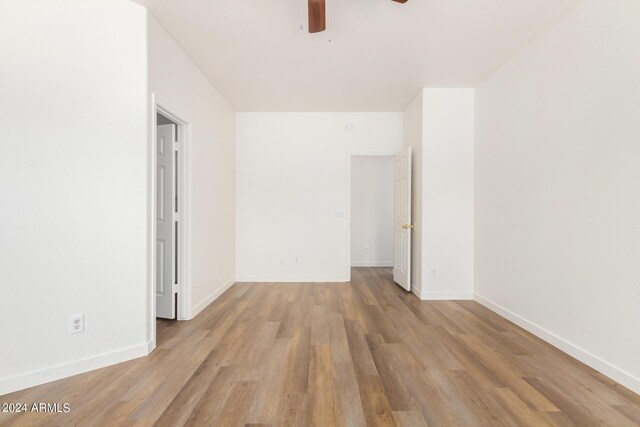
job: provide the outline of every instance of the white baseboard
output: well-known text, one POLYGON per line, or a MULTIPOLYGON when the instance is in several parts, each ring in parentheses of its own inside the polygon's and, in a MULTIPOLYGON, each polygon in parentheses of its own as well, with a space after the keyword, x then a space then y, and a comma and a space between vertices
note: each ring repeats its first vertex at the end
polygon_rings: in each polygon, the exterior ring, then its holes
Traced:
POLYGON ((393 267, 393 261, 388 261, 390 262, 353 262, 351 263, 351 267, 393 267))
POLYGON ((422 290, 414 292, 421 300, 430 300, 434 301, 443 300, 473 300, 474 298, 472 293, 466 292, 439 292, 421 291, 422 290))
POLYGON ((203 310, 236 282, 234 278, 228 280, 221 286, 212 293, 202 301, 196 305, 192 307, 191 312, 191 319, 195 318, 199 313, 203 310))
POLYGON ((285 275, 279 276, 274 275, 274 276, 265 275, 263 276, 239 276, 236 281, 239 282, 275 283, 294 283, 292 282, 311 283, 315 282, 322 283, 343 283, 348 281, 344 275, 337 276, 307 275, 295 275, 289 276, 285 275))
POLYGON ((476 294, 474 300, 531 333, 601 373, 628 388, 636 393, 640 394, 640 379, 634 376, 560 337, 549 331, 529 321, 488 299, 476 294))
POLYGON ((3 395, 53 381, 112 365, 148 355, 148 350, 151 343, 145 342, 141 344, 73 361, 56 365, 6 378, 0 380, 0 395, 3 395))

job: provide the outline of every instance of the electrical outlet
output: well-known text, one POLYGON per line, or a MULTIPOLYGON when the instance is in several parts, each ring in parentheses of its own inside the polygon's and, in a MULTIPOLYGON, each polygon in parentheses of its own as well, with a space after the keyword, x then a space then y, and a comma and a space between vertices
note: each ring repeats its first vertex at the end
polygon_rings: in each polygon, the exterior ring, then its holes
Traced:
POLYGON ((72 334, 83 333, 84 331, 84 315, 80 314, 82 315, 74 315, 70 317, 69 329, 69 333, 72 334))

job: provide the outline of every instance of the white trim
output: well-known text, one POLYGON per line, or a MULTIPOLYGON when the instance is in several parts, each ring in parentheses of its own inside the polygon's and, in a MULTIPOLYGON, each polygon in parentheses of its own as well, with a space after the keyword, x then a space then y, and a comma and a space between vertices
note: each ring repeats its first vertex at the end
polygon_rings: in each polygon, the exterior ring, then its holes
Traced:
POLYGON ((147 274, 148 278, 147 289, 147 341, 152 344, 154 350, 155 349, 156 337, 156 306, 155 263, 155 246, 156 224, 156 214, 155 210, 156 202, 156 139, 157 116, 156 111, 157 105, 157 101, 155 93, 151 93, 151 112, 150 123, 151 129, 148 142, 147 161, 148 170, 147 197, 148 202, 147 211, 147 257, 147 274))
POLYGON ((154 339, 147 342, 147 354, 149 354, 153 352, 155 350, 156 346, 156 340, 154 339))
POLYGON ((145 356, 149 353, 150 342, 145 342, 137 345, 88 357, 73 361, 59 364, 6 378, 0 380, 0 395, 11 393, 20 390, 72 376, 119 363, 133 359, 145 356))
POLYGON ((201 302, 193 306, 192 311, 191 309, 192 319, 196 316, 210 304, 214 301, 228 289, 237 282, 233 279, 230 279, 212 293, 201 302))
POLYGON ((492 301, 475 293, 475 301, 481 304, 487 308, 505 318, 550 344, 610 378, 637 393, 640 393, 640 379, 579 347, 571 343, 549 331, 529 321, 492 301))
POLYGON ((393 261, 389 261, 387 262, 351 262, 351 267, 393 267, 393 261))
POLYGON ((473 300, 474 298, 473 293, 467 292, 434 292, 418 290, 415 294, 422 300, 429 300, 433 301, 448 300, 473 300))
POLYGON ((261 276, 246 276, 235 278, 237 282, 269 283, 292 283, 296 282, 307 283, 344 283, 349 282, 349 279, 342 275, 316 275, 263 275, 261 276))

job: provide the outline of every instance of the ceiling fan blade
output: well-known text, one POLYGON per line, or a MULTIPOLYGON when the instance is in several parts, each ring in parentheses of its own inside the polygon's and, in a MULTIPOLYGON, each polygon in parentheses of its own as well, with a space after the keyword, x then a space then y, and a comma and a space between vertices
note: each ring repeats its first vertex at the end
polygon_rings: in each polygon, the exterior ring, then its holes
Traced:
POLYGON ((399 3, 405 3, 409 0, 392 0, 399 3))
POLYGON ((326 28, 326 9, 325 0, 308 0, 308 15, 309 21, 308 23, 309 33, 316 33, 324 31, 326 28))

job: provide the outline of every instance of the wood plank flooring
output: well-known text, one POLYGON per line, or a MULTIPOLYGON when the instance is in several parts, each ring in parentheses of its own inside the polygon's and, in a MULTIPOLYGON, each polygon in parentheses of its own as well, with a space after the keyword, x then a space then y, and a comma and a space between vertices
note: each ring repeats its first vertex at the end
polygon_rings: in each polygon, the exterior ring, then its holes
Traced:
POLYGON ((71 425, 92 426, 141 425, 178 426, 334 426, 640 426, 640 397, 472 301, 423 302, 393 284, 389 268, 354 268, 351 284, 236 284, 191 322, 158 321, 158 349, 147 357, 0 397, 0 402, 69 402, 72 410, 67 414, 0 414, 0 425, 71 425))

